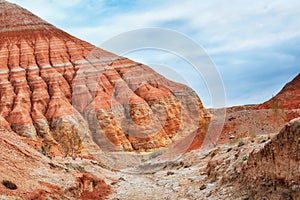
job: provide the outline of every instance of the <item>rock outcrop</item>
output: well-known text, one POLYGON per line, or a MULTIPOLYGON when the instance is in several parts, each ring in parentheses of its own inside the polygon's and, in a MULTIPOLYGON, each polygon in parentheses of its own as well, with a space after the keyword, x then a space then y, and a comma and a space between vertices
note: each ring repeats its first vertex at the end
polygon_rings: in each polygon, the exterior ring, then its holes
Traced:
POLYGON ((20 136, 13 132, 2 129, 0 131, 0 144, 1 148, 0 157, 0 195, 0 199, 35 199, 39 200, 50 199, 105 199, 111 192, 111 186, 104 181, 105 177, 101 172, 97 175, 92 175, 85 170, 83 164, 73 164, 66 160, 62 160, 56 161, 43 155, 24 142, 20 136), (7 186, 2 182, 5 180, 14 185, 14 188, 7 186))
POLYGON ((0 0, 0 125, 21 135, 29 138, 55 142, 52 131, 59 129, 75 128, 83 141, 90 145, 97 144, 101 149, 117 151, 147 151, 164 147, 191 134, 205 135, 205 124, 209 123, 209 118, 205 118, 206 114, 201 102, 196 93, 186 86, 178 83, 171 82, 148 67, 125 58, 117 56, 76 38, 60 30, 24 9, 16 5, 0 0))
POLYGON ((260 150, 255 151, 250 154, 247 164, 242 171, 242 182, 247 186, 250 191, 250 194, 256 199, 260 199, 266 197, 270 199, 299 199, 300 195, 299 191, 300 187, 300 169, 299 165, 300 155, 299 151, 300 149, 300 117, 289 122, 280 132, 275 138, 260 150))
POLYGON ((282 108, 287 110, 296 109, 300 108, 300 74, 298 74, 293 80, 286 84, 280 92, 272 98, 266 102, 258 106, 259 109, 268 109, 276 107, 282 108))

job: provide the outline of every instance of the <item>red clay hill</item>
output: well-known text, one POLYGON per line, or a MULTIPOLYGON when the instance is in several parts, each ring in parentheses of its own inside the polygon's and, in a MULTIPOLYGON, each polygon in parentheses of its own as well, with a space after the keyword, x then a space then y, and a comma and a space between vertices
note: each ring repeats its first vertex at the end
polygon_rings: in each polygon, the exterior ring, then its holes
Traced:
POLYGON ((117 171, 94 159, 91 154, 103 154, 102 150, 123 151, 152 151, 167 146, 192 134, 205 134, 204 124, 208 124, 209 118, 196 93, 186 86, 168 80, 147 66, 113 54, 74 37, 48 23, 19 6, 6 1, 0 0, 0 144, 1 148, 0 157, 0 199, 105 199, 111 193, 112 185, 121 181, 116 178, 110 178, 117 171), (64 154, 67 158, 58 156, 64 154))
POLYGON ((286 84, 280 92, 275 96, 266 102, 258 106, 259 109, 267 109, 272 108, 272 104, 276 103, 277 102, 285 109, 290 109, 288 110, 300 108, 300 74, 298 74, 293 80, 286 84))
POLYGON ((11 130, 22 136, 36 140, 41 139, 45 141, 54 143, 59 142, 63 136, 60 130, 76 132, 87 145, 122 151, 146 151, 164 147, 196 130, 200 134, 204 134, 205 130, 201 131, 202 124, 207 123, 209 119, 204 117, 206 114, 201 102, 196 93, 186 86, 168 80, 147 66, 113 54, 74 37, 48 23, 24 9, 14 4, 4 1, 0 1, 0 125, 6 129, 11 130), (196 127, 192 130, 192 120, 197 122, 196 127))
POLYGON ((267 134, 278 133, 285 124, 286 123, 295 118, 300 117, 300 73, 295 78, 285 85, 281 91, 276 95, 269 100, 261 104, 256 105, 236 106, 227 109, 226 119, 221 136, 221 142, 227 141, 229 137, 253 137, 254 135, 267 134))

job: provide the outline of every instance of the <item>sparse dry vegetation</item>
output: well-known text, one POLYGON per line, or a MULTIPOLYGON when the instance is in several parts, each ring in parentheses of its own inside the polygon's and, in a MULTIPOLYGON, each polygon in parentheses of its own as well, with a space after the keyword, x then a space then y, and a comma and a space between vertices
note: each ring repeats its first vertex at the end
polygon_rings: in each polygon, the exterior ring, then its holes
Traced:
POLYGON ((239 142, 241 140, 238 138, 234 138, 230 140, 229 143, 231 144, 235 144, 239 142))
POLYGON ((281 126, 281 125, 286 119, 286 115, 284 107, 284 105, 281 100, 274 98, 273 98, 270 103, 270 106, 272 110, 273 114, 273 120, 275 125, 277 126, 281 126))
POLYGON ((74 160, 81 152, 83 147, 82 145, 82 141, 75 126, 73 124, 70 128, 70 126, 61 126, 61 128, 60 129, 56 129, 53 133, 55 139, 58 143, 60 152, 62 153, 64 157, 72 157, 74 160))
POLYGON ((256 132, 255 131, 251 129, 250 131, 249 129, 249 135, 250 139, 252 139, 256 138, 256 132))
POLYGON ((46 156, 50 158, 51 160, 54 155, 52 151, 51 153, 51 145, 47 143, 44 143, 41 147, 41 153, 46 156))

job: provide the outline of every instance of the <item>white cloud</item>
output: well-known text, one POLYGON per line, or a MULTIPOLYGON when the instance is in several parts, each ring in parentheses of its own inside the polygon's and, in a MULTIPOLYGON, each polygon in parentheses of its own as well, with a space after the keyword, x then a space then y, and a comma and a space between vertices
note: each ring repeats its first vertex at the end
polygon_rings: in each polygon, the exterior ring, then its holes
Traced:
POLYGON ((136 5, 136 8, 129 12, 116 12, 104 18, 100 14, 98 19, 94 18, 94 25, 84 24, 69 28, 68 31, 81 38, 97 45, 117 34, 130 30, 147 27, 165 27, 177 30, 189 36, 200 44, 204 46, 210 55, 219 55, 229 51, 237 52, 269 47, 273 45, 281 43, 287 40, 300 37, 300 18, 298 17, 298 9, 300 6, 300 1, 294 0, 285 1, 277 0, 271 2, 267 0, 257 1, 255 3, 251 0, 239 1, 235 0, 230 2, 217 0, 209 1, 190 0, 188 1, 164 1, 164 3, 154 4, 146 8, 142 5, 136 5))
MULTIPOLYGON (((28 0, 8 0, 9 2, 17 4, 29 10, 40 17, 49 22, 57 26, 58 25, 68 24, 70 20, 75 24, 74 22, 79 21, 86 17, 87 13, 83 12, 89 7, 88 1, 84 0, 40 0, 36 1, 28 0)), ((97 9, 104 7, 101 0, 97 0, 97 9)), ((64 28, 66 27, 61 27, 64 28)))
POLYGON ((255 48, 267 46, 292 38, 300 36, 300 19, 298 16, 298 9, 300 6, 300 1, 294 0, 285 1, 281 0, 276 0, 271 2, 267 0, 256 1, 255 4, 252 0, 238 1, 239 0, 225 1, 218 0, 208 1, 191 0, 183 1, 166 1, 162 2, 154 1, 150 6, 144 7, 142 1, 129 11, 121 11, 117 12, 115 8, 110 8, 105 6, 103 1, 66 0, 65 1, 55 0, 41 0, 37 1, 27 0, 9 0, 32 10, 35 13, 45 19, 60 24, 67 21, 73 21, 77 18, 85 18, 84 23, 73 24, 67 28, 72 33, 97 45, 114 35, 130 30, 147 27, 160 27, 177 28, 176 23, 181 22, 179 30, 188 35, 206 47, 211 54, 215 54, 230 51, 238 51, 251 48, 255 48), (91 12, 85 8, 90 7, 92 2, 95 10, 99 11, 99 17, 91 16, 91 12), (108 14, 110 9, 115 12, 103 16, 101 11, 107 10, 108 14))
MULTIPOLYGON (((256 65, 253 56, 248 58, 239 56, 240 52, 246 52, 250 55, 254 55, 257 50, 263 51, 277 45, 282 44, 289 40, 300 38, 300 20, 299 16, 300 1, 296 0, 262 0, 258 1, 248 0, 233 0, 229 1, 219 0, 213 0, 209 1, 201 0, 189 0, 183 1, 175 0, 157 1, 159 0, 147 1, 138 1, 131 5, 131 9, 124 9, 125 3, 111 6, 106 5, 104 0, 67 0, 63 1, 57 0, 41 0, 37 1, 27 0, 9 0, 15 2, 29 9, 46 20, 59 26, 68 32, 80 38, 98 45, 111 37, 123 32, 139 28, 152 27, 160 27, 174 29, 185 34, 190 37, 198 43, 204 46, 208 53, 218 60, 218 66, 223 72, 224 79, 229 80, 233 71, 236 74, 249 73, 249 67, 258 70, 263 66, 275 71, 278 65, 264 66, 264 62, 269 65, 271 60, 278 61, 284 65, 289 64, 290 69, 292 64, 296 67, 298 67, 296 59, 287 53, 270 51, 269 54, 260 59, 260 65, 256 65)), ((236 99, 234 104, 242 104, 249 99, 254 102, 260 101, 267 89, 262 88, 255 86, 247 85, 241 81, 242 77, 235 77, 234 81, 230 82, 226 87, 232 90, 230 100, 233 103, 233 95, 236 99), (242 88, 252 87, 249 91, 250 98, 244 96, 242 91, 232 89, 237 84, 242 88)), ((279 85, 273 87, 282 88, 282 81, 279 85)), ((288 70, 295 72, 296 70, 288 70)))

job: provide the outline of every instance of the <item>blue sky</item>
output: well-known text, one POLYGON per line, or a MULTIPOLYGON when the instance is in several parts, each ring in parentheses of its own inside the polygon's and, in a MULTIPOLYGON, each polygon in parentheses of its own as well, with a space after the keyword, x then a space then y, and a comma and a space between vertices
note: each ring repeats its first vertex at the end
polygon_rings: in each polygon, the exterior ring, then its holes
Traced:
MULTIPOLYGON (((283 86, 300 72, 300 19, 299 15, 300 1, 294 0, 262 0, 258 1, 248 0, 233 0, 229 1, 219 0, 204 1, 200 0, 188 0, 184 1, 174 0, 166 0, 162 1, 154 0, 127 0, 106 0, 41 0, 37 1, 27 0, 9 0, 26 8, 49 22, 71 34, 89 42, 97 46, 114 36, 124 32, 139 28, 152 27, 166 28, 180 32, 195 41, 205 49, 219 71, 223 80, 227 98, 225 102, 227 106, 255 103, 261 103, 277 93, 283 86)), ((150 65, 153 63, 171 66, 177 65, 173 69, 183 76, 184 82, 190 85, 198 93, 207 108, 212 106, 209 91, 205 86, 205 82, 198 77, 194 77, 190 74, 185 62, 164 52, 146 51, 125 55, 131 58, 150 65)))

